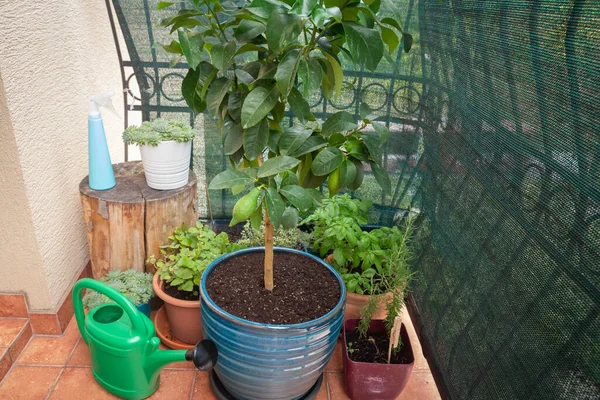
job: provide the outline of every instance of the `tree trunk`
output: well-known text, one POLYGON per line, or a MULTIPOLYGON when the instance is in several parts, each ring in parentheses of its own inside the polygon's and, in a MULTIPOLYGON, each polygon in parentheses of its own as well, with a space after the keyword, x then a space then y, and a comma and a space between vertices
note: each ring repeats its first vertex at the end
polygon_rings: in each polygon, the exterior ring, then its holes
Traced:
POLYGON ((265 213, 265 250, 264 273, 264 284, 266 290, 272 291, 274 286, 273 271, 273 244, 274 228, 268 216, 268 213, 265 213))
MULTIPOLYGON (((97 191, 90 189, 87 176, 80 184, 80 191, 86 226, 86 230, 94 279, 99 279, 109 271, 115 269, 124 270, 132 268, 138 271, 146 270, 145 261, 152 255, 160 256, 160 246, 169 243, 168 236, 173 235, 173 230, 184 223, 188 226, 195 225, 197 220, 197 188, 195 175, 190 170, 190 178, 188 184, 181 188, 164 191, 154 190, 147 186, 141 162, 129 162, 114 165, 117 184, 114 188, 104 191, 97 191)), ((147 271, 153 273, 155 268, 150 267, 147 271)))

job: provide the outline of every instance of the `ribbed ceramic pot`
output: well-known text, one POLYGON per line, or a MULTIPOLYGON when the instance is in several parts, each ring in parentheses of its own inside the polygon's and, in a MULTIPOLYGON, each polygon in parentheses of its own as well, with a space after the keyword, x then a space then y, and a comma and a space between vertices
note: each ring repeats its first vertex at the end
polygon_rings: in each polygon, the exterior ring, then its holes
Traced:
POLYGON ((264 253, 264 247, 245 249, 230 253, 214 261, 204 272, 200 286, 202 324, 204 337, 213 341, 218 348, 218 360, 214 370, 229 393, 238 399, 257 400, 292 400, 300 398, 314 385, 332 356, 342 324, 346 293, 345 286, 341 277, 334 269, 322 260, 303 251, 275 247, 274 257, 282 253, 294 253, 299 257, 312 259, 318 262, 337 279, 340 289, 340 298, 333 310, 318 318, 304 323, 284 325, 273 325, 255 322, 236 317, 220 308, 208 295, 206 283, 212 272, 225 262, 248 253, 264 253))
POLYGON ((188 184, 192 142, 181 143, 174 141, 162 141, 156 146, 145 145, 140 146, 140 150, 146 181, 149 187, 159 190, 169 190, 176 189, 188 184))

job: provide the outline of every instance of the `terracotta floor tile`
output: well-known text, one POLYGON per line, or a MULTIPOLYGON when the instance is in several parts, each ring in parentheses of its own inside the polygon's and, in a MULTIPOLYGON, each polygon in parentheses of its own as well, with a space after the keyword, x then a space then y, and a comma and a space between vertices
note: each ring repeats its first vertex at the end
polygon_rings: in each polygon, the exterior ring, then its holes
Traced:
POLYGON ((32 336, 32 329, 30 323, 26 324, 21 333, 14 343, 9 349, 10 356, 13 363, 17 360, 23 350, 29 342, 32 336))
POLYGON ((196 378, 193 390, 191 400, 217 400, 217 398, 212 391, 211 386, 210 388, 209 373, 205 372, 198 371, 196 374, 196 378))
POLYGON ((2 294, 0 297, 0 317, 15 317, 28 318, 28 312, 26 303, 24 295, 20 294, 2 294))
POLYGON ((12 345, 15 340, 27 323, 28 321, 27 319, 17 318, 0 318, 0 346, 6 347, 12 345))
POLYGON ((49 336, 34 336, 31 340, 18 359, 16 364, 33 364, 56 365, 65 365, 67 360, 75 346, 79 337, 79 333, 75 320, 72 320, 62 336, 55 337, 49 336))
POLYGON ((33 332, 37 334, 52 335, 58 335, 62 333, 57 319, 56 314, 37 313, 33 313, 29 315, 29 316, 32 327, 33 332))
POLYGON ((68 366, 86 366, 91 367, 92 363, 91 362, 91 358, 88 346, 81 337, 78 342, 67 363, 68 366))
POLYGON ((328 396, 327 377, 327 373, 324 373, 323 380, 320 389, 315 398, 315 400, 329 400, 328 396))
POLYGON ((329 372, 326 373, 327 377, 327 381, 329 388, 330 398, 333 400, 351 400, 346 393, 344 383, 344 377, 343 373, 337 373, 329 372))
POLYGON ((413 370, 412 375, 407 385, 398 399, 399 400, 440 400, 441 398, 434 380, 429 371, 413 370))
POLYGON ((193 383, 195 371, 189 370, 162 370, 160 376, 160 384, 158 390, 148 399, 159 400, 184 399, 188 399, 193 388, 193 383))
POLYGON ((182 370, 180 369, 189 370, 196 370, 195 366, 194 366, 193 362, 189 361, 184 361, 180 362, 177 362, 169 364, 165 367, 165 369, 170 370, 182 370))
POLYGON ((43 400, 45 399, 61 370, 61 368, 57 367, 18 366, 17 366, 14 366, 5 378, 0 385, 0 399, 23 400, 43 400))
POLYGON ((422 348, 406 307, 405 307, 403 311, 402 319, 403 323, 406 327, 412 347, 415 360, 414 369, 417 370, 430 370, 428 363, 423 354, 422 348))
POLYGON ((343 353, 343 340, 338 339, 334 352, 331 359, 325 368, 325 372, 341 372, 343 369, 343 359, 342 361, 343 353))
POLYGON ((70 368, 68 367, 64 369, 49 398, 52 400, 103 400, 120 399, 109 393, 97 383, 93 375, 91 368, 70 368))
POLYGON ((4 347, 0 348, 0 383, 2 380, 8 372, 12 364, 12 363, 9 352, 7 347, 4 347))

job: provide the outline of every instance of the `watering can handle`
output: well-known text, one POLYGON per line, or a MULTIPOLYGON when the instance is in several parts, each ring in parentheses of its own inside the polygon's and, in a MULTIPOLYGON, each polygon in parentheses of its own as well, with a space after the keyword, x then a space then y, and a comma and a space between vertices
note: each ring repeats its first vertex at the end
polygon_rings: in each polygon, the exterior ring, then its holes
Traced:
POLYGON ((82 299, 82 291, 85 289, 91 289, 101 293, 117 303, 127 314, 132 324, 134 330, 140 333, 145 332, 146 328, 141 312, 123 295, 115 289, 99 281, 88 278, 83 278, 76 283, 73 289, 72 295, 75 315, 79 330, 86 343, 88 343, 87 335, 85 331, 84 324, 85 317, 82 299))

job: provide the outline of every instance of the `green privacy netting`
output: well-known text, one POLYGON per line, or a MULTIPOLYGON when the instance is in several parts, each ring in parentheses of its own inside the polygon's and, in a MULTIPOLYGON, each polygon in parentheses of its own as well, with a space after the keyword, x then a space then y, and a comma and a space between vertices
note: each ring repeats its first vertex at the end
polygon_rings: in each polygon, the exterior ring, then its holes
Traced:
MULTIPOLYGON (((377 72, 355 71, 346 63, 348 86, 338 102, 327 102, 317 95, 312 99, 313 110, 321 118, 342 109, 356 113, 361 102, 366 102, 384 116, 392 133, 385 155, 385 165, 393 179, 392 195, 384 196, 370 176, 354 195, 374 199, 373 223, 391 224, 409 208, 424 215, 415 265, 419 272, 412 296, 432 366, 450 399, 600 399, 600 0, 395 0, 405 29, 414 35, 414 46, 409 54, 396 53, 384 61, 377 72)), ((142 87, 140 109, 145 120, 156 116, 184 118, 193 122, 202 132, 194 143, 194 168, 199 178, 200 217, 209 217, 204 184, 227 166, 215 124, 208 117, 192 119, 180 95, 180 84, 188 66, 180 64, 170 69, 166 52, 152 48, 153 42, 167 42, 168 32, 154 27, 173 11, 155 11, 156 0, 113 0, 113 4, 125 41, 137 82, 142 87)), ((210 193, 213 217, 227 217, 236 198, 224 191, 210 193)))

